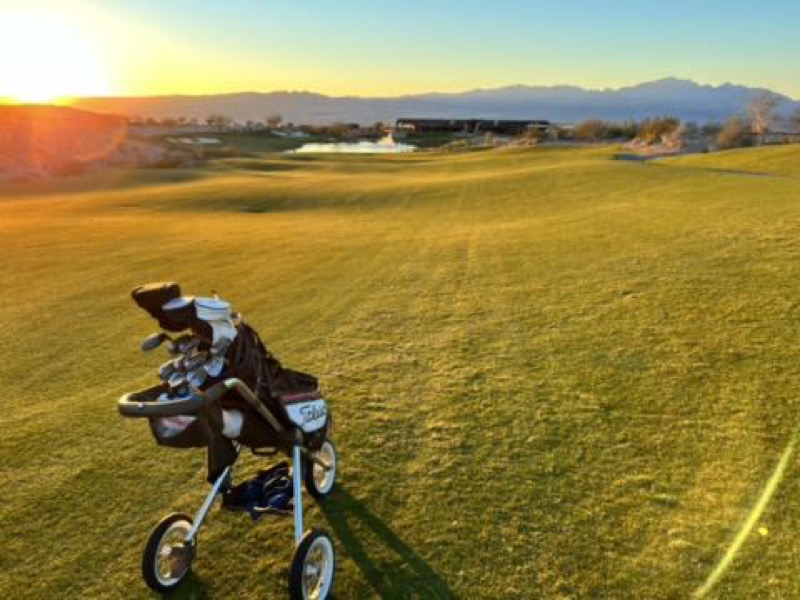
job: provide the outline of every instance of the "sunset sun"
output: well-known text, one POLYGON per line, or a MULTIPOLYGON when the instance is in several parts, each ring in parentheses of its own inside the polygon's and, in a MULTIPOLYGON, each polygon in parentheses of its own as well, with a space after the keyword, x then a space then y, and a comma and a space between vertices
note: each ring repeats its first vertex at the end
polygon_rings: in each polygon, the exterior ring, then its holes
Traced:
POLYGON ((101 53, 94 45, 86 30, 77 24, 63 18, 44 13, 30 12, 0 12, 0 30, 3 34, 0 38, 0 95, 22 102, 42 103, 55 101, 66 96, 106 95, 111 92, 107 69, 101 53))

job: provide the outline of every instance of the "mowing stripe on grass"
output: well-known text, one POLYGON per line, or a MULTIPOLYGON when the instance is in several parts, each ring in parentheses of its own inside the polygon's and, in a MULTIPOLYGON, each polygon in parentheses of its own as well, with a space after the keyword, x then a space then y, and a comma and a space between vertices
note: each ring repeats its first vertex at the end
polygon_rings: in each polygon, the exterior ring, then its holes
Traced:
POLYGON ((756 524, 763 514, 772 497, 784 475, 786 467, 793 453, 800 434, 800 427, 793 432, 772 475, 766 484, 757 502, 751 511, 742 527, 720 561, 701 587, 694 592, 694 598, 704 598, 724 574, 756 524))

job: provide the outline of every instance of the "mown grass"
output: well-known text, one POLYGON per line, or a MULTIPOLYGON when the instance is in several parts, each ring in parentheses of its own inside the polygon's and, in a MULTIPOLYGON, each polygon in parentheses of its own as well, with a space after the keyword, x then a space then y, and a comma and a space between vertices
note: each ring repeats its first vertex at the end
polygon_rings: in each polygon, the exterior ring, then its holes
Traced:
POLYGON ((235 133, 225 133, 213 135, 227 145, 235 148, 239 151, 251 155, 256 156, 267 153, 282 152, 298 148, 308 142, 318 141, 317 137, 312 136, 308 138, 284 138, 265 131, 259 132, 235 133))
MULTIPOLYGON (((754 177, 715 170, 762 171, 772 148, 737 153, 734 170, 725 154, 644 164, 613 161, 611 149, 536 149, 451 155, 287 157, 221 161, 190 177, 167 180, 148 172, 71 180, 22 193, 18 187, 0 189, 0 306, 4 408, 0 417, 0 459, 6 485, 0 505, 0 596, 11 598, 151 598, 139 577, 139 555, 150 528, 166 511, 196 509, 205 491, 203 453, 156 448, 143 423, 120 419, 114 405, 119 394, 151 383, 158 358, 137 353, 138 341, 155 326, 129 299, 129 289, 147 280, 179 280, 192 294, 216 290, 247 315, 284 363, 319 374, 333 406, 342 464, 340 491, 320 509, 309 502, 308 521, 332 530, 340 553, 336 598, 686 598, 703 583, 741 526, 797 423, 800 262, 800 178, 781 167, 782 178, 754 177)), ((282 597, 292 548, 289 521, 252 523, 240 516, 216 512, 202 533, 196 573, 178 597, 282 597)), ((800 516, 795 461, 760 524, 769 532, 749 539, 712 595, 722 598, 788 598, 800 595, 795 537, 800 516)), ((797 147, 782 150, 786 165, 800 158, 797 147)), ((248 456, 244 473, 261 463, 248 456)))
POLYGON ((796 145, 778 145, 752 149, 737 149, 703 155, 692 155, 669 159, 666 161, 673 165, 684 165, 694 167, 706 167, 711 169, 735 171, 759 175, 790 176, 795 177, 800 176, 800 165, 796 145))

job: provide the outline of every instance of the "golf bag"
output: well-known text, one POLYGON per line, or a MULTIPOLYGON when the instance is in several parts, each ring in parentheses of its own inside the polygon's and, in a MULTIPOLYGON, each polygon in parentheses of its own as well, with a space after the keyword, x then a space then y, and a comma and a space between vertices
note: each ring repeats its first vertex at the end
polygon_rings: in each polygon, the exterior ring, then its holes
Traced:
MULTIPOLYGON (((163 365, 159 371, 164 384, 149 391, 152 397, 140 399, 145 402, 190 398, 222 381, 234 378, 243 381, 285 428, 290 426, 285 404, 294 397, 318 394, 318 380, 311 375, 284 368, 268 349, 256 331, 237 314, 232 312, 229 304, 218 299, 182 296, 179 285, 173 283, 160 283, 137 287, 132 294, 134 301, 156 319, 164 330, 175 333, 190 330, 171 342, 170 351, 176 358, 163 365)), ((208 448, 208 480, 212 481, 237 458, 234 442, 253 448, 279 448, 287 442, 279 432, 268 426, 255 413, 253 408, 233 389, 226 393, 218 403, 211 403, 199 414, 149 418, 150 428, 158 444, 176 448, 204 447, 208 448)), ((315 440, 313 434, 308 441, 313 449, 315 440)))

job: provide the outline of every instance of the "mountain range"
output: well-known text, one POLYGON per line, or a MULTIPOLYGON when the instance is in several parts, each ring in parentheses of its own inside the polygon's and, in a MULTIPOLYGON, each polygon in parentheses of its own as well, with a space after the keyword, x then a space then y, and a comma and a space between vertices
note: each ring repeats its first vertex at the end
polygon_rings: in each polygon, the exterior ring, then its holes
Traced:
POLYGON ((224 114, 239 121, 253 120, 262 121, 270 115, 280 114, 287 123, 322 124, 342 121, 369 124, 379 121, 391 122, 400 117, 516 119, 544 119, 556 122, 576 122, 590 117, 617 121, 667 115, 701 123, 724 120, 734 114, 743 112, 752 99, 764 93, 774 94, 780 100, 779 111, 785 114, 800 108, 800 101, 766 89, 728 83, 716 86, 700 84, 688 79, 667 78, 616 89, 591 90, 575 86, 536 86, 518 85, 453 93, 429 93, 391 97, 328 96, 316 93, 279 91, 266 93, 252 92, 195 96, 103 97, 74 99, 72 106, 96 112, 155 118, 180 117, 204 119, 212 113, 224 114))

